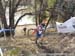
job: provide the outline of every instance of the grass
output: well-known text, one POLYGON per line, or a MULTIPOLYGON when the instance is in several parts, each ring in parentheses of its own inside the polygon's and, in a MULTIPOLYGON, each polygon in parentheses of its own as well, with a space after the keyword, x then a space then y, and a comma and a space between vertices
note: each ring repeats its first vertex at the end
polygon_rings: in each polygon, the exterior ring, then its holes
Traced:
POLYGON ((18 56, 20 50, 18 49, 20 48, 17 48, 10 50, 9 53, 10 56, 18 56))

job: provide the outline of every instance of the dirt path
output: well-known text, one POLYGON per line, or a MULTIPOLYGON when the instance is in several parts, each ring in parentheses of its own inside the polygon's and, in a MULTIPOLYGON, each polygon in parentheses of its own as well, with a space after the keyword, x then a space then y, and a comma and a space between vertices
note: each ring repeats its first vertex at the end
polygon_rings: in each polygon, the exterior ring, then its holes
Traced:
MULTIPOLYGON (((43 40, 45 41, 42 41, 43 44, 39 46, 38 47, 35 43, 35 36, 29 36, 29 37, 24 35, 24 32, 21 30, 24 28, 19 28, 17 32, 16 31, 17 35, 16 33, 15 38, 14 40, 9 39, 9 36, 6 41, 5 39, 4 41, 4 38, 0 38, 0 47, 4 49, 8 49, 9 50, 3 52, 8 55, 13 48, 16 47, 20 48, 21 50, 18 51, 24 50, 28 50, 29 53, 37 54, 38 53, 60 53, 62 52, 65 53, 63 52, 67 53, 71 53, 71 52, 75 53, 75 36, 69 37, 70 36, 63 37, 60 35, 56 34, 52 34, 52 33, 48 35, 44 36, 47 37, 43 40)), ((9 56, 10 56, 10 55, 9 54, 9 56)), ((14 54, 14 56, 15 56, 15 55, 14 54)), ((18 54, 18 56, 19 56, 19 55, 18 54)))

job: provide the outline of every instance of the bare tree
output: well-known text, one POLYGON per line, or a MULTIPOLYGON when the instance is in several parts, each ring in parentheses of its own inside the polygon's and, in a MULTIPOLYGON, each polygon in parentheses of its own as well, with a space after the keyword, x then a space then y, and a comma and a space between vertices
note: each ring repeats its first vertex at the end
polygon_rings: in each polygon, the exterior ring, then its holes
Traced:
POLYGON ((5 14, 5 9, 3 4, 1 3, 4 3, 0 0, 0 16, 1 20, 4 25, 4 27, 7 27, 7 24, 5 14))
MULTIPOLYGON (((11 29, 15 29, 20 19, 26 15, 32 15, 31 13, 25 13, 19 17, 18 21, 16 22, 16 24, 14 22, 15 22, 15 13, 17 12, 18 8, 21 5, 21 3, 23 0, 0 0, 0 16, 3 25, 4 24, 4 28, 11 28, 11 29), (7 9, 7 7, 9 8, 9 15, 8 16, 9 16, 9 18, 7 18, 7 19, 9 19, 9 25, 7 25, 6 15, 5 14, 6 14, 6 9, 7 9), (8 3, 8 5, 6 5, 8 3), (6 3, 6 2, 8 2, 6 3)), ((26 3, 26 2, 25 2, 26 3)), ((25 5, 24 5, 25 6, 25 5)), ((18 12, 19 12, 19 11, 18 12)))
POLYGON ((65 21, 69 19, 70 17, 74 16, 75 10, 75 1, 73 0, 58 0, 58 5, 57 3, 58 7, 57 5, 58 13, 58 15, 61 15, 63 19, 63 21, 65 21))

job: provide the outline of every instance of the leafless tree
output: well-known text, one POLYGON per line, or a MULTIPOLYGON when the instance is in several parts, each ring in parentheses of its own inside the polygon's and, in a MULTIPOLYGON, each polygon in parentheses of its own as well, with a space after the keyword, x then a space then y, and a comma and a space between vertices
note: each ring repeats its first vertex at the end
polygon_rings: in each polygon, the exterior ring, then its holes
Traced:
MULTIPOLYGON (((19 17, 19 18, 16 23, 15 25, 14 21, 15 23, 15 13, 20 11, 22 10, 20 10, 18 11, 18 7, 21 6, 21 2, 25 0, 0 0, 0 16, 2 23, 3 25, 4 23, 4 28, 10 28, 15 29, 20 19, 26 15, 32 15, 32 13, 28 12, 30 13, 25 13, 19 17), (7 6, 9 9, 9 16, 8 14, 9 18, 6 18, 6 14, 5 16, 6 12, 7 6), (9 19, 9 25, 7 24, 7 20, 5 19, 9 19)), ((22 5, 22 6, 26 6, 27 4, 26 5, 22 5)), ((24 2, 26 3, 27 1, 27 0, 24 2)))

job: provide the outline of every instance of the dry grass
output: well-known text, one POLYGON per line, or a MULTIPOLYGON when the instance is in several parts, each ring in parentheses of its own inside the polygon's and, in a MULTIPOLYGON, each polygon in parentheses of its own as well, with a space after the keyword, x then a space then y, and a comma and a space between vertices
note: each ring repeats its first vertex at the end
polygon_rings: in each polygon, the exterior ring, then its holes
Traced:
MULTIPOLYGON (((49 51, 53 50, 55 52, 60 52, 60 53, 62 52, 65 53, 63 52, 70 53, 72 52, 75 53, 75 36, 68 37, 70 36, 62 37, 61 35, 55 34, 51 34, 53 35, 49 35, 45 37, 44 37, 42 41, 43 43, 42 45, 46 47, 49 51), (46 41, 48 43, 45 44, 46 41)), ((33 37, 29 36, 31 37, 26 36, 22 33, 24 33, 22 30, 22 28, 18 28, 18 31, 15 33, 17 33, 14 40, 10 40, 9 37, 5 42, 5 39, 4 41, 2 37, 0 40, 0 45, 2 48, 7 47, 19 47, 21 49, 26 50, 26 49, 32 53, 36 54, 37 53, 41 53, 42 52, 43 54, 43 51, 40 50, 48 51, 47 50, 39 48, 38 47, 35 43, 35 36, 31 36, 33 37)), ((6 53, 8 52, 11 53, 8 51, 3 53, 7 54, 6 53)), ((9 48, 9 50, 10 50, 10 49, 9 48)))

